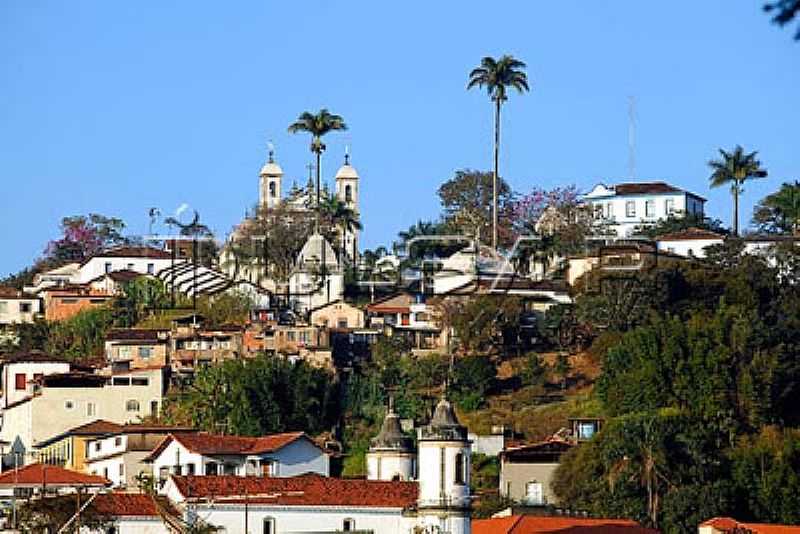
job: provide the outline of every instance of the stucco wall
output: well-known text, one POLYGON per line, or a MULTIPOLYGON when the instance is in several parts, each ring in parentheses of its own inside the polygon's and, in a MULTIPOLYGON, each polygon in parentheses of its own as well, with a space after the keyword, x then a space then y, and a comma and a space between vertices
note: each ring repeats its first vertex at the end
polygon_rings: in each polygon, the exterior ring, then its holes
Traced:
POLYGON ((500 482, 500 493, 516 501, 522 501, 526 495, 526 483, 531 482, 541 482, 545 503, 556 503, 556 498, 551 487, 554 472, 559 463, 510 463, 503 461, 501 465, 500 482))

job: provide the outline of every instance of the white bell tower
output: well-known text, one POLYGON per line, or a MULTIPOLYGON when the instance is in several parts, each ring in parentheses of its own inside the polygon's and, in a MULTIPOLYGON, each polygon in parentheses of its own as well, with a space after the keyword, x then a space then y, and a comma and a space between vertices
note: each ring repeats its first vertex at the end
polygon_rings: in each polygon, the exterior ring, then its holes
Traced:
POLYGON ((418 442, 419 487, 418 506, 419 526, 426 532, 437 532, 453 534, 471 534, 470 512, 471 508, 471 498, 469 489, 471 448, 467 435, 467 429, 458 422, 453 408, 447 399, 443 396, 437 405, 429 425, 420 430, 418 442))
MULTIPOLYGON (((360 213, 359 204, 359 176, 355 168, 350 165, 349 149, 345 154, 345 162, 338 170, 335 177, 336 185, 336 196, 341 201, 357 215, 360 213)), ((355 229, 346 231, 344 241, 346 248, 346 256, 354 262, 357 260, 359 231, 355 229)))
POLYGON ((414 476, 416 460, 413 439, 402 432, 399 415, 394 411, 393 398, 390 397, 388 410, 379 433, 376 437, 372 439, 370 447, 366 455, 367 471, 367 479, 389 481, 393 480, 406 481, 413 480, 414 476))
POLYGON ((268 161, 265 163, 260 172, 260 200, 259 205, 262 209, 265 208, 269 209, 274 208, 281 202, 282 194, 282 180, 283 172, 280 166, 274 162, 274 151, 271 144, 270 145, 268 161))

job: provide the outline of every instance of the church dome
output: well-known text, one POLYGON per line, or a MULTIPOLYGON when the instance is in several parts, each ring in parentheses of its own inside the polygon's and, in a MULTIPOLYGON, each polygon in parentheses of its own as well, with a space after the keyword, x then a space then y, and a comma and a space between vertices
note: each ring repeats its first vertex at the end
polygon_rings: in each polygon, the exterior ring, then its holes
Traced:
POLYGON ((321 234, 315 233, 308 238, 301 251, 298 257, 298 264, 302 266, 309 265, 318 265, 322 263, 324 255, 325 266, 334 267, 338 264, 335 252, 330 244, 321 234))
POLYGON ((376 437, 372 439, 370 449, 371 451, 382 450, 390 450, 400 452, 413 452, 414 446, 413 439, 402 432, 399 416, 390 408, 385 417, 380 431, 376 437))
POLYGON ((283 174, 282 168, 276 163, 273 161, 269 161, 261 168, 260 175, 263 176, 282 176, 283 174))
POLYGON ((438 403, 429 424, 422 428, 420 439, 428 440, 461 441, 466 441, 467 437, 467 429, 459 423, 453 407, 444 396, 438 403))
POLYGON ((340 167, 336 174, 335 179, 358 179, 359 177, 357 172, 355 168, 348 163, 346 163, 340 167))

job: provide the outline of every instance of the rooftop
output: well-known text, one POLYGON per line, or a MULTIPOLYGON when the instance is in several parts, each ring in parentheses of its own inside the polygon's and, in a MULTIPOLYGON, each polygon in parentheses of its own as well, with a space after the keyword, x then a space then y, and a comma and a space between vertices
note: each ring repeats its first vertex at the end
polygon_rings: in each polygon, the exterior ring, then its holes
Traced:
POLYGON ((634 521, 621 519, 605 519, 519 515, 486 519, 472 520, 472 534, 531 534, 548 533, 571 534, 657 534, 656 530, 643 527, 634 521))
POLYGON ((795 534, 800 533, 800 526, 793 526, 776 524, 754 523, 750 523, 740 522, 734 519, 726 517, 716 517, 704 522, 699 525, 699 527, 710 527, 717 531, 734 534, 735 533, 745 532, 753 534, 795 534))
POLYGON ((158 341, 163 338, 158 335, 162 334, 162 336, 169 331, 165 329, 160 330, 156 329, 140 329, 132 328, 126 329, 120 328, 118 329, 110 329, 106 335, 106 340, 123 341, 158 341))
POLYGON ((708 230, 692 227, 685 230, 681 231, 664 234, 656 238, 657 241, 668 241, 691 240, 710 240, 715 239, 722 240, 725 236, 708 230))
POLYGON ((122 246, 106 250, 95 255, 91 258, 141 258, 164 259, 172 259, 170 252, 160 249, 142 246, 122 246))
POLYGON ((307 474, 294 477, 185 476, 173 476, 172 478, 179 492, 187 499, 196 499, 213 498, 215 505, 228 503, 232 504, 243 503, 246 495, 248 504, 260 504, 290 506, 345 506, 407 508, 415 505, 418 494, 418 486, 417 482, 383 481, 331 478, 316 474, 307 474))
POLYGON ((165 497, 154 497, 146 494, 120 493, 104 493, 97 496, 92 502, 92 508, 97 514, 105 516, 124 517, 160 517, 159 509, 164 510, 172 510, 171 506, 165 497))
POLYGON ((33 463, 20 468, 7 471, 0 474, 0 487, 52 487, 56 486, 69 487, 86 486, 101 487, 110 485, 109 481, 105 478, 69 470, 57 466, 38 463, 33 463))
POLYGON ((219 455, 223 454, 242 455, 267 453, 276 451, 299 439, 307 439, 313 443, 303 432, 294 432, 275 434, 258 437, 237 436, 208 434, 204 432, 193 434, 175 434, 171 433, 159 443, 148 458, 153 459, 157 457, 172 440, 177 441, 187 449, 192 452, 205 455, 219 455))

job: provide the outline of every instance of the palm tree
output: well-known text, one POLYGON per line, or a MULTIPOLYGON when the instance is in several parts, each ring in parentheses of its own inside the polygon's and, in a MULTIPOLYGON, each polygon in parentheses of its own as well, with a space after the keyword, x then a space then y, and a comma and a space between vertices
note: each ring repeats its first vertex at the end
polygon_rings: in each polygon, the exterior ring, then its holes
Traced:
MULTIPOLYGON (((337 197, 330 197, 322 204, 322 210, 331 220, 334 225, 340 225, 342 232, 341 260, 343 264, 346 245, 346 233, 362 229, 358 214, 343 201, 337 197)), ((354 238, 353 243, 352 259, 355 267, 356 249, 356 242, 354 238)))
POLYGON ((341 116, 330 113, 327 109, 323 108, 316 114, 307 111, 302 113, 295 122, 291 124, 288 128, 289 133, 305 132, 312 135, 312 141, 310 147, 311 151, 316 155, 316 208, 317 212, 316 225, 316 231, 319 232, 320 193, 321 171, 321 156, 326 147, 321 138, 328 133, 337 130, 342 131, 348 129, 341 116))
POLYGON ((731 153, 719 148, 721 159, 708 161, 713 172, 710 177, 711 187, 717 187, 730 184, 734 202, 733 229, 733 235, 739 235, 739 196, 743 191, 743 185, 746 181, 757 178, 767 177, 767 171, 761 167, 761 163, 756 157, 758 152, 745 153, 742 147, 737 145, 731 153))
POLYGON ((479 67, 473 69, 469 75, 468 90, 476 86, 481 87, 486 87, 488 94, 495 105, 494 171, 493 176, 493 219, 492 242, 493 249, 497 249, 498 203, 497 189, 499 170, 500 116, 501 106, 507 99, 507 89, 511 87, 522 93, 529 90, 527 75, 524 71, 526 64, 510 55, 503 55, 497 60, 488 56, 483 58, 479 67))

